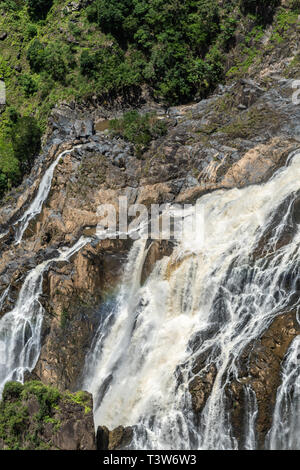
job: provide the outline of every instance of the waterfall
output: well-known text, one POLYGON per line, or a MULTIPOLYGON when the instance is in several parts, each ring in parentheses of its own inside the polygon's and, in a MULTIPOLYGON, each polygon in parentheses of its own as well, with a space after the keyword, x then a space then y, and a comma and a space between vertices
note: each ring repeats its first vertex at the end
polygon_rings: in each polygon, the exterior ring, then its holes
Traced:
POLYGON ((284 361, 282 375, 282 383, 278 390, 275 409, 274 411, 272 428, 269 434, 269 448, 283 450, 300 450, 300 359, 300 336, 297 336, 290 348, 284 361))
POLYGON ((23 381, 25 371, 32 371, 39 357, 41 344, 40 343, 44 310, 38 298, 42 292, 43 275, 51 263, 62 261, 68 261, 70 257, 82 248, 91 239, 82 237, 77 243, 70 248, 60 248, 58 257, 48 260, 40 264, 30 271, 26 278, 20 291, 16 305, 12 311, 4 315, 0 320, 0 394, 6 382, 10 380, 23 381))
POLYGON ((16 245, 20 243, 23 237, 23 235, 29 224, 31 220, 37 216, 41 212, 44 202, 46 201, 50 191, 53 177, 54 171, 60 160, 62 158, 67 154, 72 152, 75 149, 82 147, 82 145, 76 145, 72 149, 66 150, 60 153, 55 160, 49 167, 44 174, 41 180, 38 191, 34 199, 28 208, 21 217, 16 223, 17 226, 15 238, 15 243, 16 245))
POLYGON ((7 298, 10 288, 10 286, 8 286, 3 292, 0 297, 0 311, 2 307, 6 298, 7 298))
MULTIPOLYGON (((204 196, 198 201, 204 213, 204 238, 192 230, 185 231, 183 239, 176 244, 172 255, 157 262, 145 284, 141 285, 141 274, 148 249, 145 240, 135 241, 129 255, 119 293, 113 302, 106 306, 100 326, 86 361, 84 388, 93 393, 95 405, 94 416, 96 425, 106 425, 110 430, 120 425, 134 427, 133 449, 236 449, 238 445, 231 421, 231 415, 227 405, 226 387, 238 376, 239 361, 245 348, 268 328, 277 315, 298 306, 297 286, 300 252, 300 230, 293 213, 300 190, 300 153, 292 155, 286 167, 280 170, 265 184, 240 189, 220 190, 204 196), (198 357, 204 358, 203 373, 213 364, 216 372, 211 392, 199 419, 195 421, 188 384, 194 379, 193 366, 198 357)), ((255 394, 251 387, 245 387, 245 414, 244 444, 247 449, 256 448, 255 423, 258 409, 255 394)), ((282 392, 279 389, 274 419, 280 419, 290 396, 289 392, 299 378, 299 374, 288 374, 288 359, 283 374, 282 392)), ((283 425, 287 434, 281 446, 287 447, 295 426, 299 429, 299 421, 283 425)), ((271 441, 273 446, 279 431, 273 424, 271 441)))
MULTIPOLYGON (((20 291, 17 302, 13 310, 5 314, 0 320, 0 394, 6 382, 12 380, 23 381, 25 371, 32 371, 38 360, 41 346, 40 341, 44 310, 39 300, 42 290, 43 274, 53 262, 67 261, 78 251, 89 242, 90 238, 81 237, 71 248, 64 247, 58 250, 59 256, 41 263, 28 273, 20 291)), ((41 180, 37 194, 27 210, 16 223, 17 227, 16 231, 15 244, 19 244, 30 221, 39 214, 50 192, 54 171, 61 158, 75 149, 83 147, 81 145, 77 145, 72 148, 61 152, 45 172, 41 180)), ((0 296, 0 309, 8 294, 10 286, 0 296)), ((0 238, 6 234, 0 234, 0 238)))

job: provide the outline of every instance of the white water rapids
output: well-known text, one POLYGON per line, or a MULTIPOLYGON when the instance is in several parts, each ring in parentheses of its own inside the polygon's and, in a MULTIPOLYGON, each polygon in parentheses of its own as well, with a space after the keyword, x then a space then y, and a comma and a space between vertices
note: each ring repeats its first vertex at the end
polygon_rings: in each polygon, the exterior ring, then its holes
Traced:
POLYGON ((269 436, 269 448, 273 450, 289 450, 300 449, 300 361, 300 336, 297 336, 290 348, 284 362, 282 383, 278 390, 276 404, 273 417, 273 424, 269 436))
MULTIPOLYGON (((300 256, 300 230, 297 221, 293 221, 293 230, 289 230, 294 207, 300 190, 300 153, 292 156, 287 167, 282 169, 266 184, 239 189, 217 191, 202 197, 199 201, 205 216, 204 238, 191 228, 175 246, 172 255, 157 262, 145 284, 141 286, 141 275, 148 250, 146 240, 136 240, 129 254, 118 296, 115 301, 103 306, 100 325, 86 360, 84 388, 93 393, 95 405, 95 423, 112 429, 120 425, 135 426, 132 447, 139 449, 236 449, 238 444, 233 434, 230 413, 226 405, 226 385, 238 376, 239 359, 246 346, 262 334, 278 314, 298 308, 298 272, 300 256), (198 356, 205 358, 204 370, 213 363, 217 371, 213 387, 199 420, 195 421, 188 384, 194 377, 191 371, 198 356), (252 255, 264 239, 264 255, 252 255), (278 244, 288 230, 289 238, 286 243, 278 244), (279 211, 280 216, 274 225, 274 218, 279 211)), ((73 247, 61 249, 58 257, 44 262, 29 272, 22 287, 15 308, 0 319, 0 391, 7 380, 23 381, 24 371, 33 369, 39 357, 41 331, 44 312, 39 300, 42 289, 43 274, 52 262, 67 260, 90 240, 81 238, 73 247)), ((272 425, 266 440, 266 448, 300 448, 299 437, 299 341, 297 337, 289 349, 282 368, 282 383, 278 390, 272 425)), ((16 241, 20 242, 30 220, 38 214, 48 196, 55 167, 62 155, 61 153, 44 175, 36 198, 20 220, 16 241)), ((258 410, 254 390, 245 385, 245 412, 244 448, 257 449, 255 425, 258 410)), ((0 304, 9 291, 3 293, 0 304)))
MULTIPOLYGON (((289 226, 300 183, 300 153, 291 158, 287 167, 281 170, 266 184, 241 189, 221 190, 202 197, 200 201, 205 216, 204 241, 194 231, 186 232, 183 240, 177 244, 171 257, 165 257, 159 261, 145 284, 141 285, 141 273, 147 252, 145 240, 136 240, 129 255, 120 292, 113 306, 107 308, 86 362, 84 387, 93 393, 95 401, 95 423, 112 429, 119 425, 135 426, 133 447, 139 449, 236 449, 238 444, 233 434, 229 411, 226 406, 226 385, 238 376, 238 361, 246 346, 261 335, 279 313, 296 308, 298 304, 297 285, 300 254, 300 229, 295 221, 293 235, 287 243, 275 250, 277 244, 289 226), (217 373, 212 390, 198 422, 194 418, 188 386, 193 376, 191 370, 195 359, 200 356, 206 358, 204 370, 211 364, 216 365, 217 373), (271 233, 264 243, 264 256, 252 256, 267 230, 271 233), (274 227, 274 216, 284 202, 285 207, 274 227)), ((244 448, 253 449, 257 447, 255 428, 257 406, 255 394, 249 387, 245 387, 246 403, 244 448)), ((279 391, 274 420, 282 413, 282 403, 287 401, 287 392, 283 383, 284 391, 279 391)), ((296 387, 299 374, 295 374, 288 382, 289 389, 296 387)), ((275 422, 272 431, 271 446, 276 447, 275 440, 278 433, 275 422)), ((285 448, 292 437, 288 436, 281 444, 285 448)), ((289 435, 293 427, 287 423, 284 427, 289 435)), ((299 419, 295 424, 299 434, 299 419)))

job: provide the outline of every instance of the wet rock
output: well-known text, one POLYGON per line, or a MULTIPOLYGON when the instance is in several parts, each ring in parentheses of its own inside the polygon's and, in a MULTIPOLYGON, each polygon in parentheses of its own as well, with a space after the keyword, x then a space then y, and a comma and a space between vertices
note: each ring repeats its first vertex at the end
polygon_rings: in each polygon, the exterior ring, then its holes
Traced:
POLYGON ((130 245, 129 240, 104 240, 93 244, 89 244, 81 251, 75 255, 71 263, 64 263, 52 266, 44 276, 43 295, 40 299, 46 310, 41 353, 34 372, 44 383, 55 385, 60 389, 74 389, 80 381, 85 359, 100 319, 98 310, 103 298, 112 294, 121 274, 121 269, 130 245))
POLYGON ((96 439, 97 445, 97 450, 115 450, 126 449, 129 445, 132 439, 133 435, 133 429, 130 427, 126 427, 120 426, 112 431, 109 431, 108 428, 100 426, 97 430, 97 435, 96 439))
POLYGON ((150 275, 154 268, 155 264, 165 256, 169 256, 172 254, 174 245, 170 241, 164 240, 160 241, 156 240, 150 243, 144 263, 141 275, 141 286, 145 283, 147 279, 150 275))
POLYGON ((242 356, 240 363, 240 374, 238 382, 233 382, 228 389, 228 396, 230 396, 233 421, 236 436, 242 447, 243 443, 243 437, 244 389, 243 385, 247 383, 255 392, 258 405, 258 414, 256 422, 256 426, 259 448, 263 448, 266 435, 271 426, 277 390, 281 381, 280 373, 281 369, 282 361, 286 354, 290 345, 295 337, 300 334, 300 327, 296 317, 296 312, 291 312, 279 316, 275 319, 266 332, 259 338, 249 345, 242 356))
POLYGON ((205 368, 190 382, 189 386, 189 390, 191 394, 192 398, 192 403, 193 409, 196 414, 200 414, 205 406, 207 400, 211 393, 215 379, 216 373, 216 368, 214 364, 209 365, 211 366, 205 368))
POLYGON ((2 418, 2 424, 5 431, 0 442, 0 449, 20 448, 28 450, 96 450, 94 426, 92 412, 93 404, 91 395, 86 392, 78 392, 72 395, 70 392, 60 393, 55 389, 48 387, 37 381, 30 381, 22 385, 15 382, 9 382, 5 387, 2 401, 0 405, 4 414, 2 418), (20 418, 19 426, 12 429, 6 421, 8 414, 4 412, 8 408, 19 414, 20 418))

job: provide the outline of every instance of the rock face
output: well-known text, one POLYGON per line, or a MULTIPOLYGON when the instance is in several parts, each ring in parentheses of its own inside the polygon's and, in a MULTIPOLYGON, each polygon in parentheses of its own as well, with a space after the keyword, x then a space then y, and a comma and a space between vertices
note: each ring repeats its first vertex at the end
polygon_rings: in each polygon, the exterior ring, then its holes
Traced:
POLYGON ((18 449, 73 450, 96 450, 92 409, 93 404, 91 395, 86 392, 79 392, 72 394, 68 392, 60 393, 57 389, 45 386, 37 381, 31 381, 22 385, 15 382, 7 382, 3 392, 3 399, 0 405, 1 414, 0 419, 0 449, 18 449))
POLYGON ((39 360, 34 372, 45 383, 54 385, 61 390, 68 389, 74 390, 78 387, 84 366, 86 356, 99 322, 99 308, 101 301, 109 295, 113 295, 113 291, 119 279, 123 257, 126 252, 126 244, 121 242, 109 247, 111 241, 107 240, 95 245, 89 244, 75 256, 71 263, 67 263, 60 266, 53 266, 46 274, 44 280, 44 295, 42 301, 48 315, 45 318, 44 325, 43 344, 39 360))
MULTIPOLYGON (((239 367, 238 380, 233 380, 226 385, 227 403, 228 410, 231 415, 234 433, 240 449, 244 449, 245 413, 245 385, 250 386, 255 393, 258 407, 258 413, 256 421, 256 429, 259 448, 264 449, 266 435, 272 424, 272 416, 274 408, 277 390, 281 382, 281 370, 282 362, 294 338, 300 334, 300 326, 297 320, 295 310, 279 316, 274 320, 266 331, 246 348, 240 360, 239 367)), ((213 388, 217 370, 215 364, 204 367, 207 358, 200 356, 193 370, 195 376, 188 386, 192 397, 192 403, 196 418, 200 415, 213 388)))
MULTIPOLYGON (((219 88, 209 99, 190 105, 169 108, 167 114, 159 104, 153 108, 168 125, 167 135, 154 141, 143 155, 137 155, 133 145, 102 130, 97 131, 95 124, 114 117, 120 110, 98 108, 92 105, 64 104, 55 108, 50 119, 42 153, 37 159, 30 175, 2 201, 0 209, 0 296, 1 316, 13 309, 26 274, 41 262, 56 257, 59 249, 73 246, 82 236, 91 238, 85 247, 65 262, 52 262, 44 274, 43 293, 40 300, 45 310, 40 357, 34 371, 35 376, 45 384, 57 386, 62 394, 67 389, 76 390, 80 382, 86 354, 99 323, 100 306, 106 298, 115 294, 131 241, 97 239, 95 235, 98 222, 97 208, 101 204, 113 204, 118 215, 118 197, 126 196, 129 204, 144 204, 149 208, 151 204, 178 203, 192 203, 203 194, 222 188, 239 188, 264 182, 285 164, 290 153, 300 148, 299 120, 300 108, 292 103, 293 78, 291 65, 298 52, 292 48, 287 51, 279 48, 267 55, 260 70, 249 71, 250 77, 237 79, 219 88), (63 150, 73 150, 60 159, 55 170, 50 192, 41 212, 28 226, 21 244, 14 245, 16 223, 34 199, 44 172, 63 150)), ((233 417, 237 436, 242 434, 241 412, 243 401, 242 383, 249 383, 256 392, 259 406, 258 431, 261 446, 269 425, 275 392, 280 380, 280 363, 292 339, 298 332, 294 313, 288 313, 273 322, 267 332, 246 351, 238 382, 232 383, 228 389, 228 406, 234 406, 233 417)), ((40 439, 54 448, 92 448, 94 444, 74 438, 90 426, 87 416, 80 424, 71 420, 72 406, 69 402, 62 407, 62 418, 54 416, 54 420, 69 418, 62 424, 65 436, 61 433, 50 439, 46 426, 40 439)), ((213 364, 202 372, 201 358, 190 388, 195 415, 201 413, 214 383, 216 372, 213 364)), ((141 284, 150 276, 156 262, 172 252, 172 245, 159 241, 151 241, 141 277, 141 284)), ((130 431, 120 428, 112 432, 100 427, 97 440, 99 448, 119 448, 126 445, 130 431)), ((72 2, 71 8, 79 8, 85 2, 72 2)), ((256 256, 263 256, 263 247, 259 247, 256 256)), ((22 445, 31 445, 22 435, 22 445)), ((152 111, 151 106, 144 107, 141 111, 152 111)))
POLYGON ((96 442, 97 450, 114 450, 125 449, 131 442, 133 435, 133 429, 130 427, 126 427, 120 426, 113 431, 109 431, 107 427, 102 426, 97 428, 96 442))
POLYGON ((245 350, 241 360, 239 381, 231 384, 228 390, 232 406, 236 435, 242 442, 243 430, 243 421, 242 417, 243 407, 243 384, 249 384, 255 393, 258 405, 258 413, 256 425, 259 447, 263 448, 266 435, 272 424, 272 413, 274 408, 277 390, 281 382, 281 378, 280 374, 282 362, 294 338, 300 334, 300 326, 296 317, 296 312, 291 312, 279 316, 275 319, 266 332, 245 350))

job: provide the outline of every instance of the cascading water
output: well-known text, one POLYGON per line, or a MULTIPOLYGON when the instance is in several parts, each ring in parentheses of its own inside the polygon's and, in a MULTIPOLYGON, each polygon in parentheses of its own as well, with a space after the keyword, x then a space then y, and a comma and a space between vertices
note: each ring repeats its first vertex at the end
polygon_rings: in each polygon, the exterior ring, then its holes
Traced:
MULTIPOLYGON (((43 307, 39 301, 39 297, 42 292, 43 275, 51 263, 61 261, 68 261, 70 257, 84 246, 91 239, 82 237, 75 245, 70 248, 60 248, 58 257, 45 261, 29 272, 22 286, 15 308, 0 319, 0 394, 7 380, 12 380, 23 381, 25 371, 34 369, 40 353, 40 340, 43 317, 43 307)), ((22 240, 23 235, 30 221, 40 213, 45 202, 50 192, 54 171, 60 159, 75 149, 82 147, 82 145, 77 145, 70 149, 60 153, 55 160, 46 171, 41 180, 37 194, 29 207, 15 225, 17 225, 15 240, 15 244, 19 244, 22 240)), ((3 293, 0 298, 0 309, 3 303, 9 292, 9 286, 3 293)))
POLYGON ((4 302, 8 295, 10 288, 10 286, 8 286, 3 292, 0 297, 0 309, 1 309, 4 303, 4 302))
POLYGON ((300 449, 300 360, 300 335, 293 342, 289 350, 284 362, 282 374, 282 383, 278 390, 276 404, 273 417, 273 424, 269 434, 269 448, 273 450, 275 449, 284 450, 295 450, 300 449))
MULTIPOLYGON (((0 394, 2 391, 3 387, 8 380, 12 380, 23 381, 24 374, 26 370, 32 371, 38 359, 40 352, 40 340, 43 316, 43 308, 39 301, 39 297, 42 292, 42 288, 43 274, 47 269, 51 263, 61 261, 68 261, 70 257, 83 247, 91 239, 82 237, 70 248, 60 248, 58 257, 45 261, 30 271, 26 278, 20 291, 16 305, 12 311, 4 315, 0 320, 0 394)), ((22 240, 23 235, 30 221, 40 213, 45 202, 50 192, 54 171, 60 159, 74 150, 82 147, 84 145, 77 145, 60 153, 55 160, 46 171, 41 180, 37 194, 29 207, 15 225, 17 225, 15 240, 15 244, 19 244, 22 240)), ((9 292, 9 286, 3 293, 0 298, 0 309, 9 292)))
POLYGON ((82 248, 91 239, 82 237, 77 243, 70 248, 60 248, 58 257, 45 261, 29 272, 22 286, 15 308, 0 319, 0 394, 2 391, 3 387, 7 381, 12 380, 23 381, 25 371, 31 371, 35 366, 40 353, 40 343, 41 331, 44 309, 39 301, 39 297, 42 291, 43 274, 51 263, 62 261, 68 261, 70 257, 82 248))
POLYGON ((72 152, 75 149, 82 147, 82 145, 77 145, 70 149, 62 152, 58 155, 56 159, 49 167, 44 174, 41 180, 37 194, 33 201, 25 212, 20 219, 16 223, 17 226, 15 238, 15 243, 16 245, 20 243, 23 237, 23 235, 29 224, 31 220, 41 213, 42 207, 48 196, 50 191, 53 177, 54 171, 60 160, 62 158, 67 154, 72 152))
MULTIPOLYGON (((295 220, 290 231, 291 218, 300 189, 300 153, 292 156, 287 167, 282 169, 266 184, 241 189, 223 190, 204 196, 198 201, 204 213, 204 239, 191 229, 184 232, 184 238, 176 244, 172 255, 157 262, 150 276, 143 286, 140 281, 147 250, 145 240, 136 240, 129 255, 120 292, 113 305, 108 305, 86 363, 84 387, 93 393, 95 402, 95 423, 112 429, 119 425, 135 426, 132 448, 140 449, 236 449, 238 444, 233 432, 230 413, 227 406, 226 388, 234 378, 238 380, 239 359, 246 346, 265 331, 277 315, 298 306, 297 286, 300 255, 300 229, 295 220), (188 383, 195 377, 191 371, 197 357, 205 358, 204 372, 213 364, 216 371, 214 383, 199 420, 195 423, 188 383), (283 204, 285 212, 274 225, 274 218, 283 204), (282 243, 282 239, 288 229, 289 239, 282 243), (263 253, 258 249, 263 239, 263 253)), ((287 360, 283 375, 282 391, 279 390, 271 435, 271 447, 276 445, 278 432, 276 421, 282 417, 283 407, 291 403, 290 389, 296 390, 299 373, 292 375, 288 372, 290 359, 287 360)), ((252 449, 256 447, 255 424, 257 413, 257 404, 254 390, 245 385, 245 425, 244 448, 252 449)), ((292 432, 300 432, 299 419, 283 424, 287 435, 279 446, 288 447, 292 432)), ((299 405, 294 400, 300 394, 293 391, 293 405, 299 410, 299 405)))
MULTIPOLYGON (((238 379, 239 358, 247 345, 262 334, 278 314, 298 307, 297 285, 300 254, 300 231, 295 220, 286 243, 281 241, 291 222, 291 215, 300 191, 300 153, 291 158, 287 167, 279 171, 268 183, 239 190, 218 191, 201 198, 199 202, 205 216, 205 240, 189 225, 182 240, 176 244, 172 255, 157 262, 147 282, 141 286, 141 275, 148 250, 146 240, 136 240, 130 252, 119 294, 114 302, 104 305, 101 322, 86 362, 85 387, 95 395, 95 423, 113 428, 121 424, 135 426, 132 447, 156 449, 235 449, 238 445, 232 429, 230 412, 226 406, 226 388, 234 378, 238 379), (205 357, 204 371, 214 364, 216 374, 211 393, 197 423, 192 410, 189 384, 194 377, 191 371, 197 357, 205 357), (286 211, 274 225, 274 217, 283 203, 286 211), (254 255, 261 241, 265 240, 263 254, 254 255)), ((71 248, 61 249, 58 257, 40 264, 28 274, 23 285, 15 308, 0 319, 0 392, 8 379, 23 380, 24 372, 33 369, 39 357, 43 309, 39 301, 42 288, 43 274, 52 262, 66 261, 90 240, 82 238, 71 248)), ((283 364, 282 383, 278 391, 272 426, 267 438, 266 446, 272 449, 300 448, 299 435, 299 337, 294 340, 283 364)), ((20 242, 29 223, 41 210, 50 190, 54 170, 60 159, 73 148, 61 153, 48 169, 42 179, 37 195, 29 208, 20 219, 15 242, 20 242)), ((257 448, 255 425, 258 409, 255 393, 249 385, 245 385, 245 424, 244 449, 257 448)), ((8 287, 0 299, 0 305, 4 301, 9 291, 8 287)))

